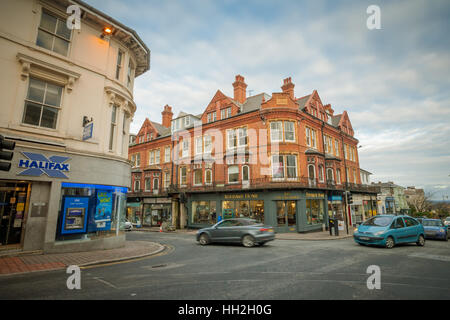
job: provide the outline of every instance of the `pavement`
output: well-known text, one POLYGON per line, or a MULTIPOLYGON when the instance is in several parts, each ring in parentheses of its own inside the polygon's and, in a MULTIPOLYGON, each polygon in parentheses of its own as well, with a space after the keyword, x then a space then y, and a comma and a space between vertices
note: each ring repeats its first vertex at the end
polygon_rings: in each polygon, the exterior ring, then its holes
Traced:
MULTIPOLYGON (((319 232, 297 233, 298 232, 286 233, 276 233, 276 239, 285 240, 309 240, 307 241, 316 240, 337 240, 341 239, 350 238, 353 236, 353 229, 349 227, 348 234, 347 234, 346 230, 340 231, 338 236, 330 235, 329 231, 319 232)), ((150 232, 160 232, 160 227, 143 227, 141 228, 134 228, 133 231, 150 232)), ((170 233, 191 234, 195 235, 198 230, 188 229, 177 229, 176 231, 166 232, 161 233, 170 233)))
MULTIPOLYGON (((85 266, 104 263, 108 263, 139 258, 156 254, 164 250, 164 246, 156 242, 140 241, 126 241, 124 247, 115 249, 90 251, 88 252, 63 253, 55 254, 45 254, 41 251, 27 252, 6 252, 0 253, 0 276, 5 275, 18 274, 32 272, 65 269, 70 265, 85 266)), ((330 236, 329 232, 291 233, 276 233, 276 239, 285 240, 337 240, 352 237, 352 232, 350 229, 348 235, 345 231, 341 231, 339 236, 330 236)), ((168 232, 161 232, 165 234, 188 234, 195 235, 198 230, 186 229, 177 229, 179 230, 168 232)), ((133 231, 150 232, 160 232, 159 227, 147 227, 143 228, 134 228, 133 231)))
POLYGON ((115 262, 144 257, 156 254, 164 250, 165 247, 158 243, 146 241, 126 241, 124 247, 115 249, 89 251, 89 252, 60 253, 56 254, 44 254, 41 252, 31 252, 11 253, 11 256, 4 252, 0 258, 0 276, 5 275, 17 274, 42 271, 65 269, 71 265, 76 265, 80 267, 97 264, 115 262))

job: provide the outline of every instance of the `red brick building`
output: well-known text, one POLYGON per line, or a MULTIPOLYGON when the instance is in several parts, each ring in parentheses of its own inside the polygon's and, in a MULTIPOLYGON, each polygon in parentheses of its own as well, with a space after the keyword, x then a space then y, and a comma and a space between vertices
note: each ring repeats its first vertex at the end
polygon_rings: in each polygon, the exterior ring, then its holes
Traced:
POLYGON ((296 99, 291 78, 284 79, 281 92, 269 94, 263 93, 247 98, 244 77, 237 75, 233 84, 234 95, 230 98, 218 90, 200 116, 182 112, 174 119, 171 106, 165 106, 162 112, 162 125, 146 119, 129 150, 129 156, 132 163, 132 189, 128 196, 130 219, 138 219, 146 225, 157 225, 167 218, 178 227, 201 227, 215 223, 219 218, 236 217, 252 217, 275 227, 278 232, 303 232, 319 230, 328 225, 328 217, 333 216, 349 225, 353 223, 346 210, 344 192, 377 194, 375 190, 361 184, 359 162, 356 138, 347 112, 335 115, 330 104, 323 104, 317 91, 296 99))

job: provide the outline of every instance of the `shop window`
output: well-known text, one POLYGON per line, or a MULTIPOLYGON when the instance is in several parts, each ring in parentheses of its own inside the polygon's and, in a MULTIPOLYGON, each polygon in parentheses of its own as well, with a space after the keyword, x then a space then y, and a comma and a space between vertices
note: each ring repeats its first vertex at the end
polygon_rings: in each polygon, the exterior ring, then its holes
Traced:
POLYGON ((217 223, 216 210, 216 201, 192 201, 192 207, 191 224, 207 224, 211 225, 217 223))
POLYGON ((285 226, 286 224, 286 215, 285 210, 286 202, 284 201, 276 201, 277 222, 278 226, 285 226))
POLYGON ((58 115, 60 109, 63 87, 33 78, 30 77, 27 97, 25 101, 25 108, 22 121, 23 123, 41 127, 55 129, 56 127, 58 115))
POLYGON ((229 167, 228 168, 228 183, 238 183, 239 179, 239 170, 238 166, 231 166, 229 167))
POLYGON ((277 213, 277 222, 278 226, 282 227, 283 226, 296 226, 296 201, 276 201, 277 213))
POLYGON ((67 56, 70 42, 71 34, 71 30, 67 28, 66 19, 61 18, 46 11, 42 11, 41 19, 40 24, 38 28, 38 32, 36 44, 39 46, 65 56, 67 56))
POLYGON ((307 224, 310 225, 322 224, 323 223, 324 213, 324 205, 323 200, 310 199, 306 199, 306 212, 307 224))
POLYGON ((248 218, 256 220, 261 223, 264 223, 264 200, 253 200, 251 201, 245 200, 243 201, 222 201, 222 219, 239 218, 248 218))

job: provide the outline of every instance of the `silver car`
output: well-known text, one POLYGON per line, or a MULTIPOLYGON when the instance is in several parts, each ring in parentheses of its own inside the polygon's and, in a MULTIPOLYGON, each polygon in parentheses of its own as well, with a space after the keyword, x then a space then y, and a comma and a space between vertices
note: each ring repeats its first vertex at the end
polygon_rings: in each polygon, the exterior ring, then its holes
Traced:
POLYGON ((253 219, 241 218, 236 218, 234 219, 226 219, 210 227, 201 229, 197 233, 196 240, 202 245, 206 245, 214 242, 241 243, 246 247, 252 247, 256 244, 263 245, 267 242, 275 239, 275 233, 273 227, 264 225, 253 219))

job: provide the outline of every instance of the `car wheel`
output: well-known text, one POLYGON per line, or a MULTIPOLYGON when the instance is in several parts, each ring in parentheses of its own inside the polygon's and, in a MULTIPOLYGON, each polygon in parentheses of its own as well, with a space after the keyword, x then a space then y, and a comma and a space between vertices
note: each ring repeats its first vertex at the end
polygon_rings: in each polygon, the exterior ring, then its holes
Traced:
POLYGON ((424 246, 425 244, 425 239, 423 235, 420 235, 417 242, 415 243, 419 246, 424 246))
POLYGON ((393 238, 392 237, 388 237, 386 240, 386 248, 390 249, 394 247, 395 243, 393 238))
POLYGON ((253 247, 255 244, 255 242, 252 236, 248 235, 245 235, 242 239, 242 244, 246 247, 253 247))
POLYGON ((210 242, 209 238, 207 234, 203 233, 203 235, 202 233, 199 239, 199 243, 202 245, 206 245, 210 243, 210 242))

